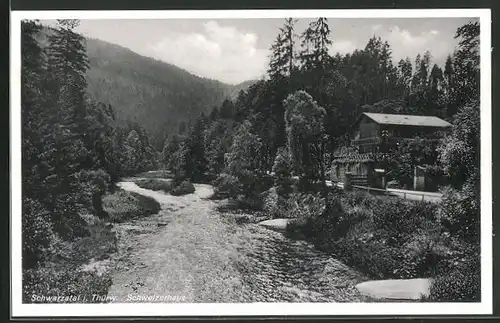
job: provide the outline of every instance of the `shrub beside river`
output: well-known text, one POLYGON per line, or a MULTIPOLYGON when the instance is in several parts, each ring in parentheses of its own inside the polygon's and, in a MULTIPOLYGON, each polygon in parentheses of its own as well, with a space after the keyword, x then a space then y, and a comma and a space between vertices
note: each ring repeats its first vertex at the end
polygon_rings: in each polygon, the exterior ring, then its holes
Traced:
MULTIPOLYGON (((32 238, 43 239, 50 239, 50 247, 45 250, 42 261, 36 267, 23 271, 23 302, 58 302, 56 296, 74 296, 72 301, 82 303, 102 302, 108 292, 111 282, 110 274, 105 265, 112 253, 116 252, 116 237, 112 229, 112 222, 120 222, 128 219, 156 214, 160 209, 160 204, 151 198, 117 189, 103 197, 103 206, 108 215, 108 219, 102 219, 90 214, 81 214, 82 219, 87 223, 87 234, 68 242, 55 237, 42 237, 42 233, 32 238), (100 267, 105 270, 90 270, 85 266, 101 263, 100 267)), ((29 245, 37 241, 28 241, 29 245)), ((36 208, 37 204, 31 207, 36 208)))
POLYGON ((311 197, 307 200, 311 207, 303 206, 305 199, 297 200, 295 209, 302 210, 286 229, 291 237, 301 237, 311 241, 320 249, 332 253, 349 265, 363 272, 374 279, 435 278, 431 290, 430 301, 478 300, 480 285, 479 249, 476 244, 467 242, 452 234, 442 225, 439 217, 441 205, 390 198, 375 197, 362 192, 337 192, 330 194, 326 200, 318 197, 311 197), (321 212, 313 211, 318 205, 322 206, 321 212))
POLYGON ((151 179, 138 179, 134 181, 136 185, 142 188, 149 189, 157 191, 162 191, 165 193, 170 194, 176 196, 191 194, 195 192, 195 188, 193 184, 189 181, 185 180, 181 181, 173 180, 151 179))

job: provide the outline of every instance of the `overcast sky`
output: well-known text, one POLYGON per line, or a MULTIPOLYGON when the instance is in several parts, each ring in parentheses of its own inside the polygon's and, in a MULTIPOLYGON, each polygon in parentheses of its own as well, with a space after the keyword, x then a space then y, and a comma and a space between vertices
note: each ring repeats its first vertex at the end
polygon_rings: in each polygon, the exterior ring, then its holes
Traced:
MULTIPOLYGON (((261 78, 267 68, 269 49, 283 23, 283 19, 177 19, 149 20, 83 20, 77 30, 87 36, 100 39, 126 47, 142 55, 153 57, 178 66, 194 74, 234 84, 247 80, 261 78)), ((442 65, 447 55, 452 53, 457 43, 453 36, 458 27, 468 22, 471 18, 397 18, 391 19, 383 18, 331 18, 329 22, 333 43, 331 49, 333 53, 338 52, 345 53, 364 48, 369 38, 374 35, 388 41, 392 49, 395 62, 409 55, 413 62, 417 52, 431 51, 433 62, 442 65)), ((297 33, 303 32, 311 19, 300 19, 296 26, 297 33)))

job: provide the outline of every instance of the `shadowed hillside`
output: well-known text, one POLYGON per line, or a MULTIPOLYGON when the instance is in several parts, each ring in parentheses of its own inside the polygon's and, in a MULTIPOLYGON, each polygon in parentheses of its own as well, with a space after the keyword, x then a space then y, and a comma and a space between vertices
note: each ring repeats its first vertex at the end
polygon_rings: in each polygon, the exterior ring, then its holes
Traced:
MULTIPOLYGON (((234 86, 217 81, 196 76, 178 67, 164 62, 140 55, 124 47, 96 39, 87 39, 87 52, 91 67, 87 73, 88 91, 98 101, 111 104, 116 112, 117 119, 120 124, 125 124, 128 120, 137 122, 150 133, 155 144, 163 145, 163 134, 177 131, 180 121, 194 120, 203 112, 208 114, 214 106, 218 106, 227 98, 235 99, 240 90, 245 90, 255 81, 247 81, 234 86)), ((38 38, 42 45, 46 45, 46 34, 51 31, 45 28, 38 38)))

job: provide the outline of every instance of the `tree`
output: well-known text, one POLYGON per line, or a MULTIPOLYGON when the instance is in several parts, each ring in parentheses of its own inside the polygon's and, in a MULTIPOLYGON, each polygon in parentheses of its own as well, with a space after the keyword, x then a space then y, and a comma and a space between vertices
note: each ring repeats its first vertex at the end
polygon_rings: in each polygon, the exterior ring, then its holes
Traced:
POLYGON ((260 198, 260 194, 263 190, 262 176, 262 172, 260 169, 260 152, 262 145, 261 139, 256 135, 251 132, 251 125, 249 121, 244 121, 238 128, 235 133, 231 147, 229 151, 226 155, 225 164, 225 173, 232 177, 237 179, 238 184, 237 186, 236 197, 242 205, 253 208, 258 208, 262 202, 260 198))
POLYGON ((228 152, 232 142, 230 125, 228 121, 219 119, 215 121, 205 130, 204 139, 208 172, 210 177, 215 178, 224 170, 224 155, 228 152))
POLYGON ((274 163, 273 167, 273 171, 275 179, 275 186, 277 190, 278 195, 286 197, 292 192, 292 164, 289 151, 287 147, 280 147, 277 152, 274 163))
POLYGON ((23 192, 26 196, 32 196, 32 191, 39 187, 41 192, 44 188, 40 187, 40 175, 36 171, 36 165, 40 163, 40 155, 43 150, 43 146, 41 140, 44 132, 48 131, 45 119, 43 95, 44 91, 42 84, 45 66, 43 52, 36 40, 35 35, 42 29, 37 21, 21 21, 21 80, 22 84, 21 93, 21 102, 22 106, 21 110, 23 134, 22 139, 23 156, 22 161, 23 165, 22 170, 23 192))
POLYGON ((398 82, 401 92, 400 92, 405 100, 407 100, 410 93, 411 87, 412 77, 413 73, 412 64, 409 57, 405 57, 407 58, 405 60, 401 59, 398 64, 398 72, 399 78, 398 82))
POLYGON ((86 74, 89 64, 84 43, 85 38, 72 30, 79 25, 79 20, 58 20, 58 26, 49 37, 50 44, 48 48, 49 84, 52 91, 55 96, 57 106, 60 109, 57 115, 61 117, 64 124, 70 127, 77 137, 83 141, 86 146, 91 145, 91 141, 86 136, 87 132, 85 120, 87 113, 86 98, 86 86, 87 88, 86 74))
POLYGON ((175 157, 176 160, 174 170, 177 179, 180 180, 186 177, 195 182, 203 180, 207 169, 207 162, 205 152, 204 138, 205 124, 204 116, 202 116, 195 121, 183 143, 179 148, 179 150, 175 157))
POLYGON ((306 30, 301 34, 302 42, 302 50, 300 54, 301 64, 304 69, 309 70, 313 70, 324 69, 326 65, 330 62, 329 47, 333 42, 329 39, 330 33, 327 18, 320 17, 316 20, 311 22, 306 30))
POLYGON ((280 32, 275 41, 271 47, 271 53, 268 73, 273 80, 278 80, 284 77, 291 77, 291 76, 295 69, 295 41, 296 35, 294 30, 294 26, 297 20, 292 18, 286 18, 285 21, 284 26, 280 28, 280 32))
POLYGON ((143 145, 136 130, 131 130, 126 139, 124 145, 124 152, 126 159, 126 163, 125 168, 128 174, 132 174, 137 172, 141 170, 140 167, 140 162, 142 158, 143 145))
POLYGON ((451 133, 443 139, 442 143, 438 150, 440 154, 440 160, 446 174, 450 177, 451 187, 444 191, 441 207, 441 218, 445 226, 453 233, 464 239, 477 243, 480 236, 480 169, 479 165, 480 157, 480 141, 479 137, 480 127, 479 102, 476 101, 464 107, 460 108, 458 113, 454 116, 453 124, 451 133))
POLYGON ((172 169, 173 163, 173 156, 175 152, 179 150, 180 145, 182 141, 182 138, 177 134, 173 134, 172 136, 168 137, 165 141, 163 149, 161 153, 161 160, 166 168, 168 169, 172 169))
POLYGON ((455 38, 459 39, 458 47, 454 54, 454 72, 455 74, 454 81, 456 89, 456 96, 457 106, 465 104, 479 100, 480 82, 480 66, 479 43, 480 29, 478 21, 474 22, 470 22, 457 29, 455 38))
POLYGON ((287 136, 292 161, 295 170, 307 184, 309 181, 319 179, 324 185, 325 177, 325 148, 324 127, 323 123, 326 112, 323 108, 319 106, 307 92, 303 91, 298 91, 293 94, 289 95, 284 104, 286 108, 285 117, 287 136))
POLYGON ((428 85, 430 64, 431 56, 429 50, 424 53, 423 59, 418 53, 415 63, 415 72, 413 76, 412 83, 412 91, 410 97, 409 103, 415 111, 415 114, 426 114, 427 110, 427 105, 429 101, 428 96, 428 85))
POLYGON ((426 114, 431 115, 438 115, 444 118, 444 113, 440 110, 444 105, 444 81, 443 72, 436 63, 434 64, 429 77, 427 95, 428 102, 426 105, 426 114))
POLYGON ((442 144, 439 148, 441 162, 447 175, 450 177, 452 185, 457 189, 469 182, 473 187, 479 191, 479 152, 480 142, 479 138, 480 130, 479 102, 475 102, 460 109, 458 113, 454 116, 452 131, 447 137, 443 139, 442 144))

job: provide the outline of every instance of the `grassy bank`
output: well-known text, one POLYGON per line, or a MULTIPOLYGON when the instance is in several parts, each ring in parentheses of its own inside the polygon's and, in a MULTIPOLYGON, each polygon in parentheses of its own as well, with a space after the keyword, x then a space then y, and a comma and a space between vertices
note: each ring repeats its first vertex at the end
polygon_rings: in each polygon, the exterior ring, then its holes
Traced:
POLYGON ((139 173, 135 175, 137 177, 144 178, 148 178, 155 179, 155 178, 172 179, 173 177, 173 175, 168 171, 161 170, 157 170, 155 171, 151 171, 139 173))
POLYGON ((121 222, 133 218, 146 216, 158 213, 160 210, 160 204, 152 198, 138 194, 121 190, 117 190, 112 194, 106 195, 103 199, 103 207, 108 213, 110 222, 121 222))
POLYGON ((438 215, 440 206, 435 204, 372 196, 362 192, 338 193, 329 196, 322 204, 321 199, 311 199, 309 203, 323 206, 322 210, 308 211, 312 208, 302 207, 298 202, 296 209, 301 210, 289 226, 288 231, 289 236, 304 238, 311 241, 320 249, 332 253, 349 265, 363 272, 373 279, 435 278, 431 291, 431 300, 438 301, 477 300, 479 288, 479 258, 478 249, 475 244, 468 243, 452 235, 442 226, 438 215))
POLYGON ((160 205, 153 199, 136 194, 117 190, 113 193, 107 194, 103 199, 103 207, 110 217, 106 221, 89 214, 80 215, 87 223, 88 234, 82 237, 70 241, 66 241, 52 236, 53 241, 44 261, 40 262, 37 267, 29 269, 23 271, 23 302, 29 303, 36 302, 49 303, 58 301, 54 299, 43 300, 39 297, 76 296, 78 302, 90 303, 101 302, 107 294, 108 290, 112 283, 109 270, 110 263, 109 259, 112 253, 116 252, 117 243, 115 234, 112 230, 112 222, 118 222, 137 217, 146 216, 157 213, 160 209, 160 205))
POLYGON ((138 179, 134 181, 139 187, 152 190, 158 191, 162 191, 166 193, 171 195, 178 196, 189 194, 195 193, 195 188, 193 184, 188 181, 184 181, 177 183, 174 181, 168 181, 157 179, 138 179))

